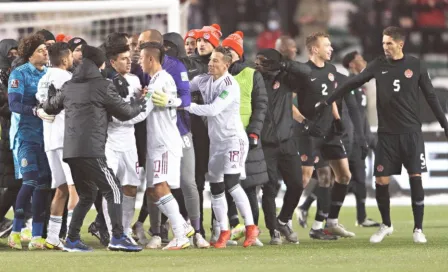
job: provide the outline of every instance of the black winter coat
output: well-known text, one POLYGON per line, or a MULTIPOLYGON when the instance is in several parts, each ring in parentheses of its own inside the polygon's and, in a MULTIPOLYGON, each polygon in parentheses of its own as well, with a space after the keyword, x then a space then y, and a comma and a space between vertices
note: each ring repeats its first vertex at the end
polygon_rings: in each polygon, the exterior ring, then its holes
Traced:
POLYGON ((55 96, 51 96, 43 105, 44 110, 49 114, 58 114, 63 108, 65 112, 64 148, 63 155, 63 159, 84 157, 91 158, 98 158, 105 157, 105 145, 107 137, 107 130, 109 121, 112 115, 121 121, 127 121, 138 115, 141 111, 139 106, 130 105, 121 98, 116 90, 112 81, 103 78, 96 65, 90 59, 84 59, 82 64, 77 67, 71 79, 63 85, 61 91, 55 96))

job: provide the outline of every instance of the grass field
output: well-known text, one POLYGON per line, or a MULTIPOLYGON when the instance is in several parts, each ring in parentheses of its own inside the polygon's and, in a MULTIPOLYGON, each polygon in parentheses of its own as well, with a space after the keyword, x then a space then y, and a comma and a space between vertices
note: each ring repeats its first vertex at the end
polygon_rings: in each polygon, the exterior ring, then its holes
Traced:
MULTIPOLYGON (((425 245, 414 245, 412 239, 412 231, 413 223, 411 207, 392 207, 392 215, 395 231, 392 237, 387 237, 381 244, 371 245, 368 238, 376 229, 354 227, 355 209, 351 207, 344 207, 341 212, 340 222, 357 234, 356 238, 333 241, 311 241, 308 236, 308 230, 303 229, 294 221, 295 228, 299 233, 300 245, 268 246, 269 236, 266 229, 262 228, 261 240, 265 243, 265 247, 245 249, 241 246, 218 250, 214 249, 202 250, 194 249, 172 252, 145 250, 139 253, 110 252, 103 249, 95 238, 87 234, 87 228, 83 230, 83 240, 96 248, 93 253, 69 253, 52 251, 20 252, 9 249, 6 244, 6 239, 0 239, 0 272, 15 271, 117 271, 121 272, 140 271, 243 271, 352 271, 432 271, 448 271, 448 231, 447 206, 427 206, 425 212, 424 230, 429 242, 425 245)), ((379 214, 373 206, 367 210, 370 217, 379 219, 379 214)), ((93 220, 94 213, 90 212, 85 225, 93 220)), ((259 225, 264 226, 262 218, 259 225)))

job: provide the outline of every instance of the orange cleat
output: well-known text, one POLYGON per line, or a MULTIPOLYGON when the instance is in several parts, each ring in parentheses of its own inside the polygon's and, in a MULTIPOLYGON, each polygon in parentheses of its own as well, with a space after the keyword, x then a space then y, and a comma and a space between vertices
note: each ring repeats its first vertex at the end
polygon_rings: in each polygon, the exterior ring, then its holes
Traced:
POLYGON ((248 247, 254 244, 259 234, 259 230, 257 226, 255 225, 248 225, 250 226, 246 226, 246 229, 245 240, 243 244, 243 247, 248 247))
POLYGON ((220 233, 219 239, 218 240, 214 245, 215 248, 226 248, 227 241, 230 239, 231 235, 231 231, 229 230, 222 230, 220 233))

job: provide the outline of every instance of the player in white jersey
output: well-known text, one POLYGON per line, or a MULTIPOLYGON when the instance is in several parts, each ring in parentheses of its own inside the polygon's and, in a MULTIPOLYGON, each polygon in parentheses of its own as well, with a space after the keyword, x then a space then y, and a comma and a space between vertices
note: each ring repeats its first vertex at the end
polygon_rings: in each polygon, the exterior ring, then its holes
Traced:
POLYGON ((219 239, 215 244, 215 248, 224 248, 231 235, 228 227, 227 208, 227 202, 225 196, 225 189, 231 194, 237 207, 245 221, 246 229, 246 238, 243 245, 247 247, 252 245, 257 239, 259 232, 258 228, 254 224, 253 217, 247 196, 239 183, 240 178, 245 180, 245 164, 248 148, 248 138, 241 120, 240 111, 240 87, 234 78, 227 72, 232 60, 231 51, 219 45, 212 53, 208 67, 210 73, 195 77, 190 83, 190 91, 201 91, 205 105, 198 105, 192 102, 190 107, 185 109, 191 113, 201 116, 207 116, 210 142, 210 154, 207 179, 210 183, 212 198, 212 205, 216 218, 219 223, 221 231, 219 239))
MULTIPOLYGON (((134 216, 137 188, 141 183, 138 176, 139 167, 134 132, 134 124, 144 121, 146 117, 145 114, 141 114, 136 117, 126 122, 121 122, 116 119, 109 123, 107 134, 108 134, 105 152, 108 166, 113 170, 119 180, 123 190, 123 226, 124 232, 131 240, 132 234, 131 224, 134 216)), ((126 101, 130 101, 131 98, 141 93, 141 86, 137 76, 130 74, 131 66, 131 55, 129 46, 112 42, 106 44, 106 55, 109 60, 112 67, 117 74, 113 79, 114 84, 121 97, 126 101)), ((107 202, 103 199, 103 208, 106 221, 110 233, 112 229, 107 211, 107 202)), ((147 241, 139 241, 144 244, 147 241)))
POLYGON ((180 162, 182 155, 182 139, 176 124, 177 120, 177 115, 176 108, 182 103, 177 96, 177 87, 172 77, 167 72, 163 70, 161 65, 164 55, 163 45, 156 42, 149 42, 141 45, 140 62, 143 72, 150 74, 151 80, 146 95, 148 99, 147 110, 148 115, 147 119, 147 157, 146 161, 147 181, 147 196, 151 198, 158 207, 160 211, 166 215, 171 223, 174 235, 174 239, 163 249, 170 250, 182 249, 191 246, 188 237, 194 236, 194 229, 184 220, 179 211, 179 207, 177 202, 171 193, 170 189, 175 189, 180 188, 180 162), (163 92, 168 95, 158 95, 163 92))
MULTIPOLYGON (((65 205, 68 197, 70 196, 67 220, 67 230, 70 223, 74 208, 78 202, 78 198, 69 166, 62 160, 63 156, 63 143, 64 133, 65 113, 63 109, 57 116, 50 116, 44 120, 43 126, 44 142, 45 149, 52 175, 52 188, 57 189, 51 205, 51 212, 45 246, 50 249, 62 250, 63 245, 59 239, 59 234, 61 229, 65 205)), ((70 70, 73 64, 73 60, 72 53, 67 43, 58 42, 49 48, 49 57, 53 67, 48 69, 46 74, 39 80, 36 97, 39 102, 43 103, 47 100, 49 88, 52 83, 52 90, 61 88, 64 83, 72 78, 72 74, 67 70, 70 70)))

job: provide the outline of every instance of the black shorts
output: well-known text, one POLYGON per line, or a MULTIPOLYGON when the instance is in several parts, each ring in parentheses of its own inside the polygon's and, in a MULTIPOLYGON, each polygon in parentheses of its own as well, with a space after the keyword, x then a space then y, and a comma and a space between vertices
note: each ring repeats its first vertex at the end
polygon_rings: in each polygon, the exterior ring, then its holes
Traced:
POLYGON ((299 138, 299 152, 301 156, 302 164, 304 166, 315 166, 316 169, 328 166, 328 161, 333 160, 338 160, 342 159, 347 158, 347 154, 344 146, 339 136, 335 136, 323 138, 318 138, 307 135, 301 135, 299 138))
POLYGON ((378 143, 375 150, 374 176, 379 177, 384 176, 397 175, 401 174, 402 165, 406 168, 409 174, 419 174, 427 171, 425 152, 423 136, 421 132, 409 132, 411 133, 397 134, 378 133, 378 143))

